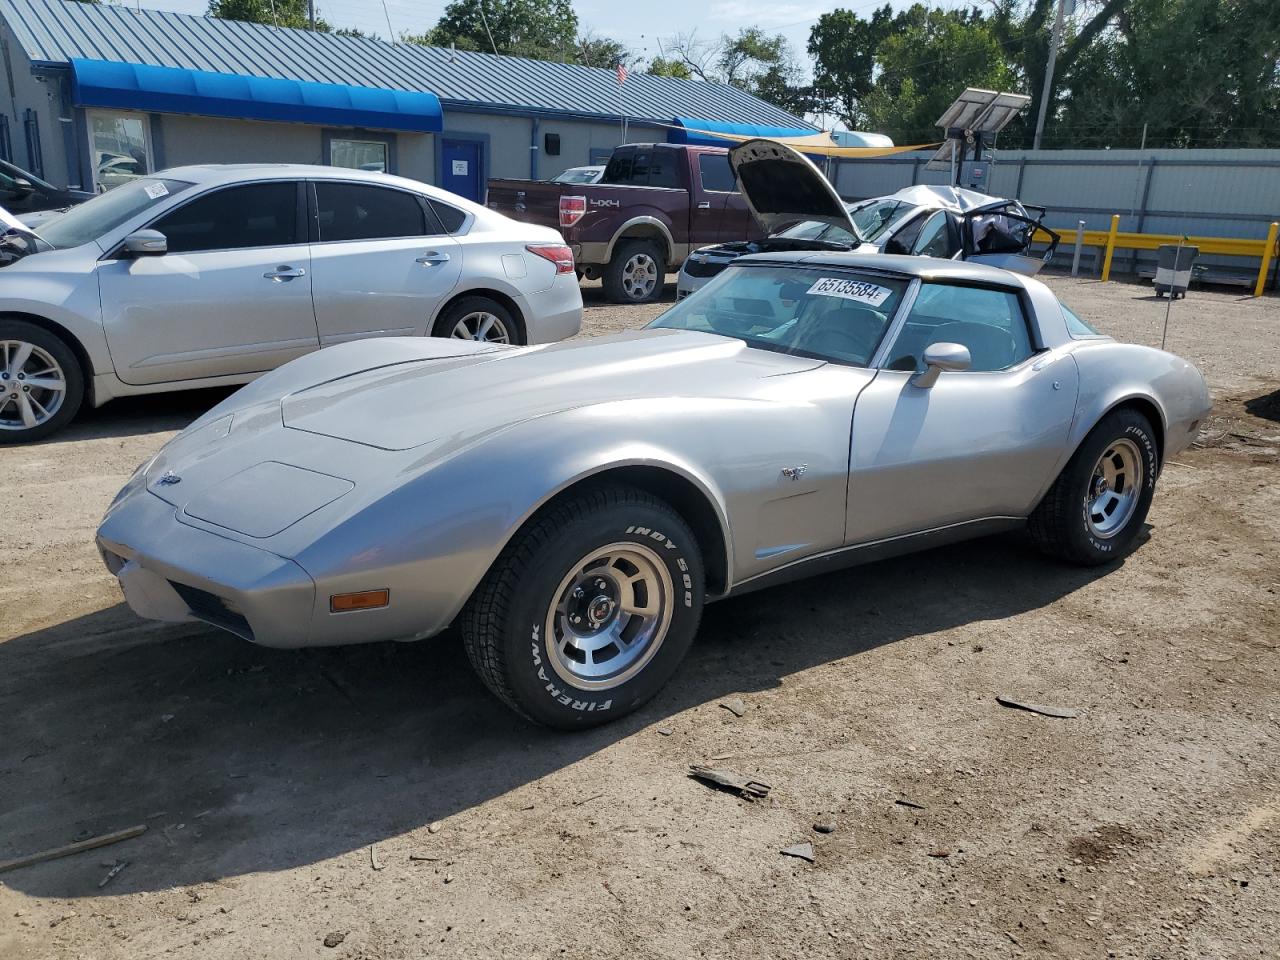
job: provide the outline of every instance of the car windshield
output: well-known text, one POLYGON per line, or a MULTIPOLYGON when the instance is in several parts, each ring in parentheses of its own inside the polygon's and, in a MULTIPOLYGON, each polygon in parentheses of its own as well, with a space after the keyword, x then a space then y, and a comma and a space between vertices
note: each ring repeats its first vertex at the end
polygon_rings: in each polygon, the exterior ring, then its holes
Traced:
POLYGON ((877 198, 865 202, 854 209, 851 213, 852 219, 860 235, 868 241, 873 241, 918 208, 914 205, 891 198, 877 198))
POLYGON ((37 227, 40 238, 55 248, 61 249, 79 246, 95 240, 143 212, 192 186, 189 182, 165 178, 148 177, 134 180, 71 209, 37 227))
POLYGON ((9 189, 16 189, 16 180, 24 180, 41 190, 47 192, 56 192, 56 187, 31 173, 4 160, 0 160, 0 186, 9 189))
POLYGON ((587 184, 596 182, 600 175, 601 170, 597 168, 571 168, 554 178, 554 182, 587 184))
POLYGON ((755 348, 860 366, 868 366, 909 284, 908 279, 831 267, 736 264, 650 323, 650 328, 690 330, 737 338, 755 348))

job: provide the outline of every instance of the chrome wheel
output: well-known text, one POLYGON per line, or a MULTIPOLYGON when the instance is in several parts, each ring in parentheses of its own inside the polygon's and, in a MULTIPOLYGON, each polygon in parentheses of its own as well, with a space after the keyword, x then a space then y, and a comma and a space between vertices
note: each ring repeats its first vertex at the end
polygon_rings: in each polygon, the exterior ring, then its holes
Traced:
POLYGON ((0 429, 14 431, 30 430, 51 420, 62 406, 67 390, 66 375, 58 362, 47 351, 32 343, 19 340, 0 340, 0 429))
POLYGON ((653 294, 659 281, 658 266, 652 255, 646 252, 637 252, 627 259, 622 269, 622 284, 624 292, 629 299, 637 301, 646 299, 653 294))
POLYGON ((597 549, 578 562, 560 582, 545 620, 546 649, 552 667, 563 682, 582 690, 609 690, 630 680, 654 657, 665 637, 673 614, 674 592, 671 577, 661 558, 647 546, 621 541, 597 549))
POLYGON ((1109 445, 1100 458, 1094 468, 1085 502, 1085 513, 1090 533, 1101 539, 1108 539, 1124 528, 1134 514, 1140 495, 1142 483, 1143 462, 1141 452, 1133 441, 1121 438, 1109 445))
POLYGON ((512 341, 506 325, 501 318, 492 313, 484 311, 474 311, 465 315, 458 320, 451 334, 451 338, 493 343, 508 344, 512 341))

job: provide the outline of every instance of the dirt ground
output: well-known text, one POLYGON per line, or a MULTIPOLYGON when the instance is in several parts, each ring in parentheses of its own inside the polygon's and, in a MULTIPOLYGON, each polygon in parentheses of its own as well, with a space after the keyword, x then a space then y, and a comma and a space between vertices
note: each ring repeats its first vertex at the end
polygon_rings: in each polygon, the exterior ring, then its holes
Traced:
MULTIPOLYGON (((0 453, 0 860, 142 823, 146 834, 111 847, 0 874, 0 958, 548 958, 1012 957, 1233 958, 1280 957, 1280 486, 1280 300, 1197 290, 1174 306, 1168 345, 1206 371, 1217 405, 1201 446, 1178 456, 1161 477, 1145 546, 1116 567, 1084 571, 1042 561, 1018 535, 985 540, 840 573, 709 607, 694 651, 671 686, 639 714, 596 732, 566 736, 528 727, 485 693, 451 634, 429 643, 291 652, 261 649, 207 627, 143 624, 128 611, 91 545, 96 521, 133 468, 220 395, 203 392, 116 403, 85 417, 54 441, 0 453), (688 764, 708 761, 773 784, 769 798, 750 803, 687 778, 688 764), (1076 719, 1054 719, 998 706, 996 694, 1080 710, 1076 719), (779 855, 780 848, 812 842, 816 863, 779 855), (741 719, 720 704, 737 696, 747 707, 741 719)), ((1146 287, 1055 279, 1050 283, 1083 315, 1122 339, 1158 344, 1165 307, 1146 287)), ((589 288, 586 333, 639 325, 662 309, 609 307, 589 288)))

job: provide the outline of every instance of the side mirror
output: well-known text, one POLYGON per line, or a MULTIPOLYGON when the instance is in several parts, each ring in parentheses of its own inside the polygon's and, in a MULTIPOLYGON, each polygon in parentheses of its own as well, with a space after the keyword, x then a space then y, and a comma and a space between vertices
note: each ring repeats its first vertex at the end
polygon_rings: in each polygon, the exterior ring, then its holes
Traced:
POLYGON ((25 197, 34 191, 34 187, 32 183, 26 179, 21 177, 17 177, 12 180, 15 195, 20 198, 25 197))
POLYGON ((895 238, 891 238, 884 244, 884 253, 890 255, 905 255, 909 254, 909 250, 902 242, 895 238))
POLYGON ((126 237, 123 244, 124 252, 128 255, 134 257, 163 255, 167 253, 167 239, 164 234, 156 230, 144 229, 135 232, 126 237))
POLYGON ((911 383, 915 386, 926 389, 932 387, 936 382, 941 372, 945 371, 956 372, 970 369, 972 361, 968 348, 957 343, 941 342, 929 345, 924 351, 923 359, 926 369, 912 378, 911 383))

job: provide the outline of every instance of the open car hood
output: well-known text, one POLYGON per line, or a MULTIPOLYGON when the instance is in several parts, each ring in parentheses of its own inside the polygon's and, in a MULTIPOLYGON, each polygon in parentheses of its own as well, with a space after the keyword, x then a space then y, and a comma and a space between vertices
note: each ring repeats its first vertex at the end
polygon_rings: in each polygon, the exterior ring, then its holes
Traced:
POLYGON ((731 148, 728 155, 739 189, 754 217, 766 234, 771 235, 788 226, 801 221, 816 221, 839 227, 858 237, 858 232, 843 202, 830 183, 812 161, 791 147, 770 140, 754 139, 731 148))

